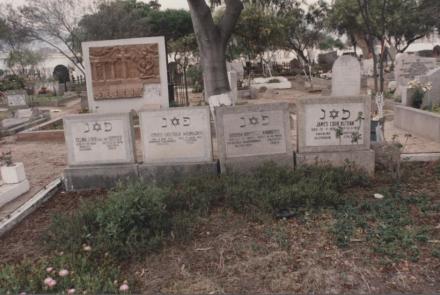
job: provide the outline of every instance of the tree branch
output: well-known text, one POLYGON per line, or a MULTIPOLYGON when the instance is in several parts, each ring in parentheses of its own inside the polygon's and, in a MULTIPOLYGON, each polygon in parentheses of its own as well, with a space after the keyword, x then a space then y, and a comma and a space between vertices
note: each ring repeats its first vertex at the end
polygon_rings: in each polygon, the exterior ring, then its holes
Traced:
POLYGON ((226 5, 226 9, 224 15, 219 24, 221 35, 223 39, 224 40, 228 40, 231 35, 234 28, 237 22, 244 7, 241 1, 239 0, 225 0, 226 5))

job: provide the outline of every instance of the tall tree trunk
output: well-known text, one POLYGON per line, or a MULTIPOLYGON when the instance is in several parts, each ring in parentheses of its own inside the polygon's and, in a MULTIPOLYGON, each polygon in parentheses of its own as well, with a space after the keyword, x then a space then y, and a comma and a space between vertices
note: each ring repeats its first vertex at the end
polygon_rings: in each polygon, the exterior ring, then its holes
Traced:
POLYGON ((240 0, 225 0, 226 8, 223 17, 219 23, 215 24, 213 20, 210 8, 204 0, 187 0, 189 5, 194 29, 196 36, 200 52, 203 75, 205 94, 207 99, 211 96, 218 95, 230 92, 230 88, 227 75, 226 60, 226 52, 227 44, 231 36, 234 27, 241 13, 243 6, 240 0))

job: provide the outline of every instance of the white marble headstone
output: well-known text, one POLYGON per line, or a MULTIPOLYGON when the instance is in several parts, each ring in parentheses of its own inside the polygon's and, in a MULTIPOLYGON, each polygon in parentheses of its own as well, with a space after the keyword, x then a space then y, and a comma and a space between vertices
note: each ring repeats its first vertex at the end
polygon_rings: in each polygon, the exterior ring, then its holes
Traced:
POLYGON ((212 149, 210 119, 210 111, 208 107, 193 107, 189 108, 174 108, 166 110, 160 110, 142 111, 139 113, 143 151, 143 158, 145 163, 187 163, 208 162, 212 162, 212 149))
POLYGON ((66 144, 68 152, 68 163, 70 166, 83 165, 93 165, 110 164, 135 163, 134 140, 134 135, 131 117, 128 113, 126 114, 89 114, 68 116, 64 117, 64 129, 66 144))
POLYGON ((335 62, 333 66, 332 73, 332 96, 355 96, 360 95, 361 85, 361 67, 359 61, 354 57, 346 55, 338 58, 335 62))
POLYGON ((368 97, 356 96, 358 97, 325 97, 301 99, 298 105, 298 123, 299 129, 298 140, 299 152, 321 152, 344 151, 368 149, 370 143, 371 99, 368 97))

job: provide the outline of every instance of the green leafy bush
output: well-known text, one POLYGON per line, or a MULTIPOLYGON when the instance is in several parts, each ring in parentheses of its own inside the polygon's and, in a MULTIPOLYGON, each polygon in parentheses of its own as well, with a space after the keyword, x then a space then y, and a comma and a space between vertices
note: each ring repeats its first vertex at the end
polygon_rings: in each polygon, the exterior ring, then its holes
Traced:
POLYGON ((269 164, 257 169, 253 175, 232 175, 216 177, 206 177, 191 179, 175 184, 152 185, 137 183, 111 193, 108 199, 103 202, 83 205, 75 216, 57 216, 47 234, 46 241, 50 248, 74 253, 84 244, 92 245, 95 255, 101 256, 105 253, 110 253, 118 259, 140 256, 147 252, 159 249, 170 238, 184 241, 190 239, 199 218, 208 215, 213 208, 220 206, 232 209, 253 219, 260 219, 272 216, 277 210, 304 207, 314 209, 334 207, 344 202, 341 195, 343 189, 355 185, 365 185, 367 178, 350 167, 340 168, 333 168, 329 166, 308 167, 294 171, 269 164))

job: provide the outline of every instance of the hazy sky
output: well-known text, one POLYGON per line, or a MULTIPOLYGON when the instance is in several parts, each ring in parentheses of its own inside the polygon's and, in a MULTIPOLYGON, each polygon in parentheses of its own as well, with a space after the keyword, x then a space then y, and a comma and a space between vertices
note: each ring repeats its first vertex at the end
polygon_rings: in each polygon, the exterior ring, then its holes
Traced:
MULTIPOLYGON (((188 5, 186 0, 159 0, 159 2, 162 6, 164 8, 173 8, 177 9, 182 8, 188 9, 188 5)), ((26 0, 0 0, 0 3, 4 4, 8 4, 10 3, 14 5, 21 5, 26 3, 26 0)), ((86 3, 90 3, 93 1, 91 0, 82 0, 86 3)), ((139 0, 143 2, 149 2, 146 0, 139 0)))

